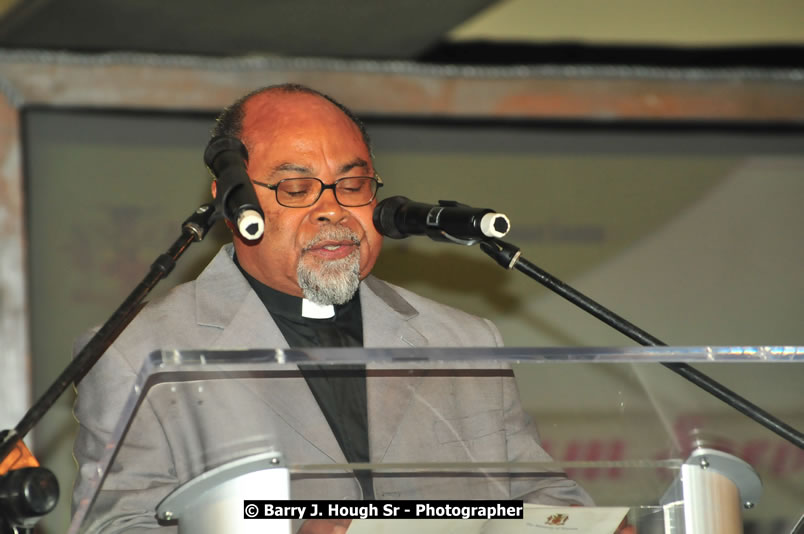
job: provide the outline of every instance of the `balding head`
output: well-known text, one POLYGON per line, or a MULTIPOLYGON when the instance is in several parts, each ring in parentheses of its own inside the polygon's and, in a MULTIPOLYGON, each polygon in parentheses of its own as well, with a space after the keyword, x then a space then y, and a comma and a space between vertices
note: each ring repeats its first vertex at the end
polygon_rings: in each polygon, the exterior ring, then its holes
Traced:
POLYGON ((274 93, 278 95, 285 94, 304 94, 316 96, 328 101, 350 119, 359 130, 369 153, 373 156, 371 141, 365 126, 359 118, 347 107, 328 95, 306 86, 300 84, 287 83, 262 87, 240 98, 221 112, 217 118, 215 125, 211 133, 213 137, 223 135, 241 139, 246 103, 254 97, 274 93))

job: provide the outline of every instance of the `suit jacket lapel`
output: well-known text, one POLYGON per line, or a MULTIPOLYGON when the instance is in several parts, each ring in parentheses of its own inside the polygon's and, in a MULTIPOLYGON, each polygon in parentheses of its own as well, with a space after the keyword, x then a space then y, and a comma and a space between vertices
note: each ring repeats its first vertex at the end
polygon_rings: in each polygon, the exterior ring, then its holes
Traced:
POLYGON ((360 294, 363 323, 364 347, 369 348, 379 347, 384 348, 400 348, 423 347, 428 345, 428 340, 418 331, 410 325, 409 321, 419 315, 418 311, 405 300, 387 284, 370 275, 362 282, 360 294))
POLYGON ((240 301, 240 305, 229 318, 230 322, 224 326, 220 336, 216 340, 213 347, 217 349, 276 348, 289 348, 287 343, 262 302, 254 291, 250 289, 240 301))
MULTIPOLYGON (((427 347, 429 343, 426 337, 410 324, 410 320, 419 315, 419 312, 386 283, 369 275, 361 286, 361 300, 364 328, 364 346, 368 348, 378 347, 389 348, 406 348, 427 347)), ((398 376, 376 377, 367 381, 367 394, 371 460, 375 462, 381 462, 392 441, 406 438, 398 435, 399 426, 414 399, 414 395, 423 377, 399 372, 398 376)), ((398 365, 388 364, 367 367, 370 375, 372 369, 388 371, 407 369, 416 363, 402 363, 398 365)))
POLYGON ((225 245, 196 281, 196 319, 200 326, 214 327, 220 329, 221 333, 210 348, 221 349, 254 348, 287 348, 287 344, 278 328, 274 323, 265 307, 232 260, 232 245, 225 245))

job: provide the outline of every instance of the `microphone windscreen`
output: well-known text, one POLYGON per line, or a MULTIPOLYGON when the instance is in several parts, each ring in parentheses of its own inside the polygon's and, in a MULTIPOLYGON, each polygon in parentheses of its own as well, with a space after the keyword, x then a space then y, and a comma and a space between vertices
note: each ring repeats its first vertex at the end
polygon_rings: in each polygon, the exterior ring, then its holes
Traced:
POLYGON ((400 239, 408 237, 409 234, 402 232, 398 227, 396 220, 396 215, 403 206, 411 201, 403 196, 393 196, 379 202, 373 213, 373 220, 375 227, 380 234, 393 239, 400 239))
POLYGON ((217 157, 223 154, 233 155, 237 154, 242 160, 243 164, 248 161, 248 154, 247 150, 241 141, 237 138, 226 136, 217 136, 210 140, 205 150, 203 158, 205 164, 216 176, 221 172, 222 166, 220 162, 216 163, 217 157))

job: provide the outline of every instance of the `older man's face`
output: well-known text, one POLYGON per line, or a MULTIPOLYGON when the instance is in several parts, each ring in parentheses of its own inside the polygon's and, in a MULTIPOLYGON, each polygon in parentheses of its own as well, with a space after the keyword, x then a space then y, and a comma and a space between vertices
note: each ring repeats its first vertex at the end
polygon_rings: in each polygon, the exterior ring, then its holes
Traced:
MULTIPOLYGON (((344 207, 337 203, 332 190, 325 190, 314 205, 303 208, 284 207, 277 203, 274 191, 255 185, 265 216, 265 234, 256 244, 235 238, 236 253, 243 268, 260 281, 277 290, 326 304, 343 302, 355 291, 358 281, 370 274, 381 248, 382 236, 373 228, 372 215, 377 201, 362 207, 344 207)), ((251 98, 246 104, 242 138, 249 151, 248 174, 252 180, 274 184, 285 178, 316 177, 327 185, 347 176, 374 176, 374 170, 368 150, 356 125, 331 103, 319 97, 302 93, 268 93, 251 98)))

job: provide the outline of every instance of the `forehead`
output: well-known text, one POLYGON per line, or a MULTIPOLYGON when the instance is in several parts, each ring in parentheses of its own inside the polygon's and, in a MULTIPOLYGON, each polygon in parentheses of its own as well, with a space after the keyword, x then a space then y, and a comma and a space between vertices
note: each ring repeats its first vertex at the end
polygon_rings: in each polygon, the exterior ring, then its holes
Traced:
POLYGON ((245 103, 241 136, 249 151, 250 158, 254 156, 263 157, 289 151, 300 153, 353 153, 350 157, 359 156, 369 160, 367 148, 360 130, 352 120, 332 103, 318 95, 303 93, 268 92, 254 96, 245 103))

